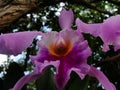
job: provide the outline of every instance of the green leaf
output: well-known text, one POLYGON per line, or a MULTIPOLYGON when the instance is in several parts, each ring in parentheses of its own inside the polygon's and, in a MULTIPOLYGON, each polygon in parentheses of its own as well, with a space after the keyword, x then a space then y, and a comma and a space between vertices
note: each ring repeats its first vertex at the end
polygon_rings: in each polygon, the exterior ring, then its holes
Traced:
POLYGON ((89 76, 86 76, 85 79, 81 80, 80 78, 76 73, 72 72, 71 75, 71 77, 68 83, 65 88, 65 90, 88 90, 88 85, 90 78, 89 76))
POLYGON ((37 90, 57 90, 55 83, 54 85, 53 72, 49 69, 52 67, 49 67, 45 72, 36 82, 36 84, 37 90))

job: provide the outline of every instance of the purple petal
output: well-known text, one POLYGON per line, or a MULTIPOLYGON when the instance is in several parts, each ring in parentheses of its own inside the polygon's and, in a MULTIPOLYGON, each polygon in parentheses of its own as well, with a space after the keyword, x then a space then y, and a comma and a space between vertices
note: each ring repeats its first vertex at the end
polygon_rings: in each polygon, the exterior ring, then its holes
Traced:
POLYGON ((12 89, 9 90, 21 90, 22 87, 29 82, 30 82, 39 78, 40 76, 40 74, 34 72, 30 74, 22 77, 15 85, 12 89))
POLYGON ((104 86, 105 90, 116 90, 115 86, 111 83, 105 75, 100 71, 93 67, 91 67, 90 71, 87 73, 91 76, 96 77, 103 86, 104 86))
POLYGON ((71 69, 70 71, 70 66, 68 66, 68 64, 63 62, 62 61, 57 69, 56 67, 57 71, 57 72, 55 76, 55 82, 58 88, 58 90, 63 90, 63 88, 69 79, 70 77, 71 69))
POLYGON ((34 60, 34 63, 36 67, 35 66, 34 70, 39 73, 40 72, 42 72, 43 74, 44 70, 46 70, 47 67, 51 65, 55 67, 56 68, 58 68, 60 63, 59 61, 48 61, 46 60, 42 63, 34 60))
MULTIPOLYGON (((75 30, 64 30, 60 32, 59 35, 60 36, 65 40, 70 40, 73 44, 79 41, 80 42, 84 41, 84 37, 83 36, 80 32, 81 31, 75 30)), ((58 36, 57 35, 57 37, 58 37, 58 36)))
POLYGON ((44 69, 45 71, 47 67, 51 65, 52 65, 57 68, 58 68, 59 64, 59 61, 53 61, 47 62, 49 61, 44 61, 44 63, 40 63, 36 61, 35 64, 36 65, 34 69, 34 72, 28 75, 22 77, 15 85, 12 89, 13 90, 21 90, 22 87, 29 82, 30 82, 39 78, 42 73, 44 73, 44 69))
POLYGON ((119 44, 120 40, 120 33, 119 35, 120 29, 120 15, 115 15, 117 16, 113 16, 105 20, 103 24, 100 29, 101 32, 99 36, 100 36, 103 41, 105 45, 103 47, 103 51, 107 51, 110 49, 107 48, 106 50, 107 44, 108 46, 111 45, 115 46, 115 50, 116 50, 120 49, 120 42, 119 44))
POLYGON ((59 23, 61 28, 63 29, 67 29, 71 28, 74 18, 73 11, 71 9, 68 11, 64 9, 61 13, 59 17, 59 23))
POLYGON ((43 34, 40 32, 33 31, 29 32, 22 32, 14 33, 4 34, 0 35, 0 46, 1 44, 0 48, 0 52, 1 54, 5 54, 12 55, 10 54, 16 55, 20 53, 24 50, 29 46, 30 46, 30 45, 35 37, 38 35, 39 35, 43 34))
POLYGON ((85 39, 84 41, 79 43, 75 43, 73 48, 69 55, 68 56, 66 60, 66 63, 69 63, 71 66, 78 65, 78 66, 83 63, 87 63, 87 60, 89 56, 91 56, 92 53, 90 47, 89 49, 88 43, 85 39))
POLYGON ((104 43, 103 46, 102 50, 105 52, 108 52, 106 51, 110 50, 109 45, 104 43))
POLYGON ((90 48, 89 47, 85 47, 87 48, 77 54, 77 56, 81 58, 82 62, 87 62, 88 57, 91 56, 92 53, 90 48))
POLYGON ((118 33, 116 33, 116 39, 114 45, 114 49, 116 52, 119 48, 120 50, 120 32, 118 33))
POLYGON ((85 76, 90 69, 90 66, 86 64, 81 64, 79 67, 73 68, 72 67, 72 71, 76 72, 82 80, 83 79, 84 79, 85 76))
POLYGON ((99 35, 100 31, 100 27, 102 24, 101 23, 91 24, 87 24, 83 22, 79 19, 77 17, 76 21, 77 29, 84 33, 89 33, 96 37, 99 35))
POLYGON ((52 43, 56 41, 58 37, 59 33, 55 31, 51 31, 51 32, 44 33, 43 37, 42 35, 42 40, 41 41, 37 43, 40 48, 47 47, 45 48, 49 48, 49 47, 51 43, 52 41, 52 43))

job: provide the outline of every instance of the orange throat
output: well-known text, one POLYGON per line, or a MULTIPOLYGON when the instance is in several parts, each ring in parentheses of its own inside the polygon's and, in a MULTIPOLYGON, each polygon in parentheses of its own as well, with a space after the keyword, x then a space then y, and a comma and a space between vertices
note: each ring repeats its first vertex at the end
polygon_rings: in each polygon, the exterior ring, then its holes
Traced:
POLYGON ((50 45, 49 50, 50 54, 51 54, 58 57, 66 56, 72 49, 72 42, 71 44, 70 40, 66 40, 66 41, 62 38, 58 39, 56 42, 52 42, 50 45))

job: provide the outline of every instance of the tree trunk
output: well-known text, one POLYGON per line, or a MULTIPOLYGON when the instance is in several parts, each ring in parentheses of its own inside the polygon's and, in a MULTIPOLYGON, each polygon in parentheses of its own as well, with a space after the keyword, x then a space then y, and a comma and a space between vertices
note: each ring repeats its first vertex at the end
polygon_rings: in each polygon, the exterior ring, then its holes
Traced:
POLYGON ((36 2, 38 1, 36 0, 1 0, 0 3, 0 30, 1 30, 6 27, 10 26, 12 23, 13 22, 19 18, 26 13, 33 9, 37 6, 36 2))

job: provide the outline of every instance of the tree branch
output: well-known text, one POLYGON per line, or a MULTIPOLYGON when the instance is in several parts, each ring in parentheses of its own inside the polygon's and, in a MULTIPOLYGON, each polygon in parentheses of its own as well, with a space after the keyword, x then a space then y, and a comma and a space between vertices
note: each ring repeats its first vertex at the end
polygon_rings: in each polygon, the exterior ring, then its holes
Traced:
POLYGON ((101 66, 105 64, 106 63, 110 62, 114 62, 120 60, 120 54, 117 55, 112 57, 107 58, 104 60, 96 64, 95 66, 101 66))
POLYGON ((0 2, 1 7, 0 8, 0 30, 3 29, 3 28, 8 26, 14 21, 24 14, 27 13, 27 12, 35 7, 36 7, 35 2, 36 0, 31 1, 33 2, 28 2, 28 0, 13 0, 15 1, 11 0, 11 2, 9 2, 5 3, 8 5, 4 6, 5 4, 4 2, 0 2))
POLYGON ((1 8, 11 3, 13 0, 0 0, 0 8, 1 8))
POLYGON ((104 0, 107 1, 115 5, 120 6, 120 1, 108 0, 104 0))

